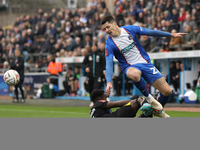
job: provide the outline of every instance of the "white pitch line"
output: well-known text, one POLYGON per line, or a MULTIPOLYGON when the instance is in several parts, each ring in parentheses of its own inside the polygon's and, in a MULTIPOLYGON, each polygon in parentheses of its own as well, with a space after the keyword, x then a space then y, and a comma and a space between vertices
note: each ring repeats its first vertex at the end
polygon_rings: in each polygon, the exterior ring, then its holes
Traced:
POLYGON ((48 111, 34 110, 26 110, 12 109, 6 109, 0 108, 0 112, 1 110, 4 111, 20 111, 24 112, 22 111, 29 112, 45 112, 56 113, 60 113, 73 114, 88 114, 89 116, 89 113, 81 113, 73 112, 69 112, 55 111, 48 111))

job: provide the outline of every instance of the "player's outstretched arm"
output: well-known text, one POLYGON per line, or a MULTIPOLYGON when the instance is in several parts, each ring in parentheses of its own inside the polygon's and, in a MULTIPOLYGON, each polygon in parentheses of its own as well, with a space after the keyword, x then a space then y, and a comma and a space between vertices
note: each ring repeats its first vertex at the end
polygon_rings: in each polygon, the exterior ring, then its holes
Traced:
POLYGON ((112 86, 111 81, 112 81, 113 69, 113 59, 109 58, 107 59, 106 60, 106 82, 107 80, 106 92, 109 96, 111 91, 112 86))
POLYGON ((170 33, 162 31, 156 30, 152 30, 146 29, 146 35, 156 37, 171 37, 169 36, 176 37, 182 37, 183 35, 187 35, 187 33, 170 33))
POLYGON ((112 108, 121 107, 130 102, 132 100, 119 100, 121 101, 109 102, 107 104, 107 108, 112 108))
POLYGON ((183 37, 183 35, 187 35, 189 33, 171 33, 171 36, 176 38, 179 37, 183 37))

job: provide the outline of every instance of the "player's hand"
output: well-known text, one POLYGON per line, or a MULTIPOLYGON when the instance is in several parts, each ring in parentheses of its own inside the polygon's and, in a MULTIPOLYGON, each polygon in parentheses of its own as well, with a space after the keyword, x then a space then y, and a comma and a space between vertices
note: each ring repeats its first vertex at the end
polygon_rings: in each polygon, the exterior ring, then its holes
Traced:
POLYGON ((108 82, 106 87, 106 91, 107 95, 111 95, 110 94, 112 88, 112 86, 111 82, 108 82))
POLYGON ((86 72, 90 72, 90 68, 88 66, 85 70, 86 72))
POLYGON ((171 36, 176 37, 174 38, 181 37, 183 36, 181 35, 187 35, 189 33, 171 33, 171 36))

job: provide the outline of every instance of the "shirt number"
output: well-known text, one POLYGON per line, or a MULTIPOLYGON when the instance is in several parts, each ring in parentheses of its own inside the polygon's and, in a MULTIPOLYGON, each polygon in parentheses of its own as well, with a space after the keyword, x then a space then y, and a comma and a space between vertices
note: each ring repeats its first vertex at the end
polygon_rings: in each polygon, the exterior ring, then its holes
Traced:
POLYGON ((153 74, 161 73, 154 67, 149 69, 152 70, 153 70, 153 74))

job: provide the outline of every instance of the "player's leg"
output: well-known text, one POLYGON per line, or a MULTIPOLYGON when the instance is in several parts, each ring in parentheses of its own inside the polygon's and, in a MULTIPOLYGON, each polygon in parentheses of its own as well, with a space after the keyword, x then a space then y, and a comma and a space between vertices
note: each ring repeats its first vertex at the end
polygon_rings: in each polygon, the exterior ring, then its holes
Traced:
POLYGON ((94 89, 102 89, 103 88, 103 84, 102 77, 100 76, 96 76, 94 79, 94 89))
MULTIPOLYGON (((89 88, 88 86, 90 95, 94 89, 94 85, 95 81, 94 83, 95 79, 95 78, 91 76, 90 75, 88 82, 89 88)), ((95 104, 92 102, 88 105, 91 107, 95 104)))
POLYGON ((164 78, 163 76, 162 78, 160 78, 156 80, 152 83, 152 87, 153 86, 157 89, 159 90, 160 94, 158 98, 158 101, 162 104, 163 108, 168 101, 169 96, 171 95, 172 91, 168 84, 164 78))
MULTIPOLYGON (((161 78, 156 80, 152 83, 152 87, 153 86, 157 89, 158 89, 160 93, 159 94, 158 98, 156 99, 162 104, 163 108, 168 101, 170 94, 171 96, 172 91, 168 84, 164 78, 164 77, 161 78)), ((171 116, 167 115, 164 111, 159 111, 155 110, 154 115, 162 118, 167 118, 171 116)))
POLYGON ((25 102, 24 91, 22 87, 23 80, 20 80, 19 84, 18 82, 18 86, 20 90, 22 97, 21 102, 25 102))
POLYGON ((75 93, 77 95, 78 88, 79 80, 77 79, 74 81, 75 93))
POLYGON ((126 73, 127 77, 132 80, 133 80, 134 85, 139 89, 142 94, 146 97, 148 101, 152 106, 154 108, 158 110, 162 110, 163 108, 161 104, 153 98, 154 97, 150 94, 149 93, 147 90, 145 81, 141 78, 141 71, 138 69, 131 67, 129 67, 126 73))
POLYGON ((15 86, 15 92, 14 90, 15 94, 15 100, 14 98, 13 102, 18 102, 19 101, 18 92, 18 84, 21 82, 19 81, 20 82, 16 85, 15 86))
MULTIPOLYGON (((168 93, 170 96, 171 88, 170 90, 169 86, 162 75, 161 74, 153 64, 149 63, 150 64, 137 64, 139 65, 135 67, 140 67, 142 71, 142 75, 145 80, 157 89, 162 93, 160 98, 158 102, 162 104, 163 107, 167 102, 168 100, 168 93), (165 87, 166 85, 166 89, 165 87)), ((166 118, 170 116, 168 115, 162 110, 155 109, 155 113, 154 115, 162 118, 166 118)))

